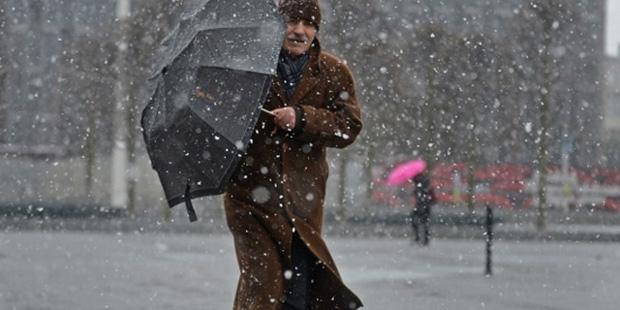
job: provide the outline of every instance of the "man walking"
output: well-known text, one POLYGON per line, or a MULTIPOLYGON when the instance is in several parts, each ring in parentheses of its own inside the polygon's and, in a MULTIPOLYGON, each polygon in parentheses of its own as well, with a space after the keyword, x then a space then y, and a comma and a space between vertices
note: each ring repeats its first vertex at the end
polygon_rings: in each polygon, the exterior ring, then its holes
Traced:
POLYGON ((328 166, 326 159, 326 147, 343 148, 353 143, 362 128, 361 117, 351 72, 341 60, 322 51, 316 35, 320 27, 321 13, 317 0, 282 0, 278 9, 287 21, 287 30, 278 65, 277 75, 273 81, 270 94, 263 106, 274 115, 264 113, 257 123, 246 155, 227 190, 224 202, 228 226, 233 235, 240 273, 234 306, 236 310, 267 309, 357 309, 363 305, 358 297, 344 285, 328 249, 321 236, 328 166))

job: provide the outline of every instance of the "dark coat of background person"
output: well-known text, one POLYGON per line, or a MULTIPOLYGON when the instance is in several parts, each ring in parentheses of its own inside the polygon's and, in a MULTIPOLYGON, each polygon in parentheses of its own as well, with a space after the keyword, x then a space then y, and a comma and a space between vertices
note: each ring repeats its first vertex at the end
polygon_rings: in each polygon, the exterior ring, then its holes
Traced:
POLYGON ((331 255, 321 235, 328 168, 326 157, 326 147, 342 148, 352 144, 362 129, 361 114, 357 101, 351 72, 341 60, 321 50, 317 39, 310 50, 310 59, 299 84, 292 96, 288 97, 279 79, 274 79, 265 107, 269 110, 289 106, 296 108, 298 123, 293 132, 276 131, 272 116, 264 113, 259 120, 252 138, 252 142, 238 171, 231 181, 224 201, 228 225, 233 235, 239 265, 241 272, 233 309, 280 309, 286 297, 285 270, 291 270, 291 243, 295 233, 305 243, 318 262, 311 274, 313 281, 310 290, 310 309, 356 309, 362 305, 358 297, 344 285, 331 255))
POLYGON ((434 190, 432 188, 430 178, 427 173, 422 173, 413 178, 414 188, 413 193, 416 203, 411 213, 412 221, 412 227, 414 231, 414 240, 422 245, 428 245, 430 241, 430 225, 431 207, 436 201, 434 190))
POLYGON ((416 215, 423 217, 428 217, 431 211, 431 207, 435 202, 435 195, 433 190, 431 186, 431 182, 430 178, 426 173, 422 173, 413 178, 414 187, 413 194, 415 198, 416 204, 413 210, 416 215))

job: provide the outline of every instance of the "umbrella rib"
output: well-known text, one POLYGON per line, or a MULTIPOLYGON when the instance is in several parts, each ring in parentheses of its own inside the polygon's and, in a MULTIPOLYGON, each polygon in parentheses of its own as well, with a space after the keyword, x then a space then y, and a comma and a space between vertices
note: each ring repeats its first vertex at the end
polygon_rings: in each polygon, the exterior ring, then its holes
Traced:
MULTIPOLYGON (((261 28, 261 26, 256 24, 246 25, 224 24, 213 27, 201 28, 194 30, 190 40, 185 43, 182 48, 170 47, 177 52, 165 58, 171 59, 169 60, 175 59, 185 50, 189 47, 198 33, 202 31, 216 30, 237 29, 242 29, 261 28)), ((160 74, 163 69, 166 66, 164 65, 154 71, 148 79, 153 79, 160 74)), ((248 71, 265 74, 273 74, 270 72, 266 72, 246 70, 248 71)), ((213 66, 219 68, 227 68, 225 67, 213 66)), ((167 61, 164 63, 168 63, 171 61, 167 61)), ((162 53, 167 54, 166 51, 162 53)), ((176 29, 172 32, 174 32, 178 29, 176 29)))
POLYGON ((209 65, 207 66, 199 66, 202 68, 210 68, 223 69, 230 70, 247 72, 259 74, 264 75, 271 75, 274 73, 260 71, 258 70, 253 70, 249 68, 244 68, 243 70, 235 68, 236 67, 227 66, 229 67, 223 66, 213 65, 209 65))
POLYGON ((259 24, 250 24, 244 25, 234 24, 230 23, 232 24, 223 24, 212 26, 202 27, 196 28, 199 29, 195 32, 205 31, 208 30, 212 30, 233 29, 240 29, 257 28, 261 28, 263 27, 259 24))

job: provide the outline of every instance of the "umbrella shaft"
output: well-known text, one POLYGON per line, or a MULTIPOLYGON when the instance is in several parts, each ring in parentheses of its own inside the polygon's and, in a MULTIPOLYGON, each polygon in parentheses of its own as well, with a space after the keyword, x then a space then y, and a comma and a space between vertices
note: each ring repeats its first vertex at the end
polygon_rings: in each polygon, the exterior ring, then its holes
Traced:
POLYGON ((263 108, 261 108, 261 112, 262 111, 273 116, 274 116, 276 115, 272 112, 263 108))

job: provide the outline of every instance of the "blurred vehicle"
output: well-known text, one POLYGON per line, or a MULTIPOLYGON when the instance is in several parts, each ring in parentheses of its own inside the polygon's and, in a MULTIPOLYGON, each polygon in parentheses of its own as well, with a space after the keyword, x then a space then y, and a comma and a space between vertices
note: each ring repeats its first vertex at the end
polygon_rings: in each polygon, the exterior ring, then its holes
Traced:
MULTIPOLYGON (((564 208, 572 210, 579 208, 597 209, 620 212, 620 170, 594 169, 590 171, 578 169, 570 169, 569 173, 562 173, 559 166, 549 166, 546 184, 548 203, 551 208, 564 208)), ((534 169, 527 165, 503 163, 476 168, 474 171, 475 187, 475 207, 482 207, 488 204, 499 208, 520 210, 531 208, 537 204, 536 186, 538 177, 534 169)), ((435 163, 432 170, 432 185, 436 193, 438 207, 465 207, 467 199, 467 166, 463 163, 435 163)), ((402 207, 413 203, 407 195, 402 195, 399 191, 410 191, 410 188, 396 189, 386 185, 384 181, 385 175, 390 168, 386 165, 382 165, 383 173, 375 179, 371 196, 374 203, 386 205, 393 207, 402 207)))

